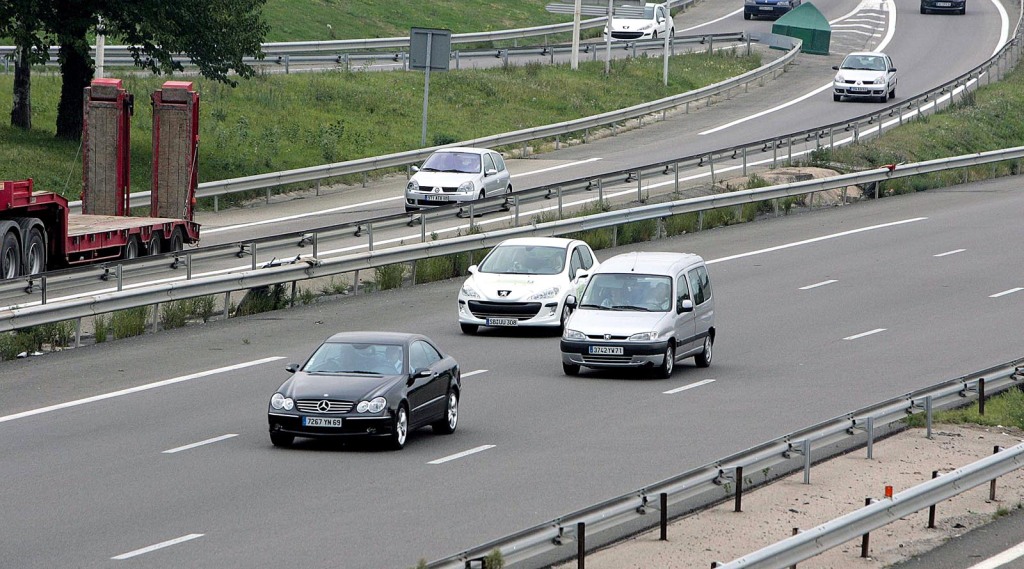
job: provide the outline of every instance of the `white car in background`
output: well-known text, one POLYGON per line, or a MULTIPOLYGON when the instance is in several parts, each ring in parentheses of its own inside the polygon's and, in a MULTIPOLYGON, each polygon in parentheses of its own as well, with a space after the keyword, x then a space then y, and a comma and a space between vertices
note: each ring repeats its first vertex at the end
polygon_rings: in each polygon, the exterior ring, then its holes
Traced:
MULTIPOLYGON (((669 9, 663 4, 647 3, 644 7, 643 18, 623 18, 613 16, 611 22, 611 40, 616 41, 631 41, 664 38, 667 32, 671 38, 675 34, 674 24, 669 9)), ((604 40, 608 40, 609 28, 606 24, 603 31, 604 40)))
POLYGON ((483 148, 452 147, 435 151, 419 167, 413 166, 414 175, 410 179, 405 190, 405 208, 407 212, 454 203, 462 203, 499 195, 510 195, 513 190, 509 172, 501 155, 495 151, 483 148))
POLYGON ((470 275, 461 288, 458 297, 458 318, 462 331, 467 334, 475 334, 480 326, 501 327, 550 327, 560 331, 570 312, 564 301, 568 295, 581 295, 589 276, 600 265, 590 246, 583 241, 563 238, 510 238, 496 245, 480 263, 469 268, 470 275))

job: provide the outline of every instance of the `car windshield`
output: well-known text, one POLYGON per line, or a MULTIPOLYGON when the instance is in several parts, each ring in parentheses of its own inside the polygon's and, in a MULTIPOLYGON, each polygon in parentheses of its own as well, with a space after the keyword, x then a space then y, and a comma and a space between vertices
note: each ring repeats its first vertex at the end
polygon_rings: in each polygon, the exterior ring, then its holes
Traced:
POLYGON ((551 275, 560 274, 564 268, 565 256, 565 249, 560 247, 544 246, 520 245, 500 245, 494 248, 481 262, 478 268, 480 272, 489 273, 551 275))
POLYGON ((583 295, 580 305, 581 309, 668 312, 672 305, 671 280, 669 276, 623 273, 601 273, 594 276, 583 295))
POLYGON ((650 20, 654 18, 655 10, 655 6, 645 6, 644 11, 644 19, 650 20))
POLYGON ((851 56, 846 58, 841 66, 842 69, 857 70, 885 71, 886 69, 884 58, 877 56, 851 56))
POLYGON ((313 374, 358 374, 391 375, 400 374, 406 367, 404 349, 403 345, 389 344, 326 342, 317 349, 302 368, 305 372, 313 374))
POLYGON ((420 169, 424 171, 429 171, 463 173, 479 173, 481 170, 481 155, 467 152, 435 152, 429 156, 420 169))

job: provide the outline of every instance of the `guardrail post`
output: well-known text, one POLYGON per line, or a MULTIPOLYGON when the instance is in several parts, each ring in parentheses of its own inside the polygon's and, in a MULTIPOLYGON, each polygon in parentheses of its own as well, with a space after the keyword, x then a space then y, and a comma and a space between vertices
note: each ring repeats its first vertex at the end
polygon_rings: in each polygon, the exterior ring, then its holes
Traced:
MULTIPOLYGON (((794 536, 799 535, 800 531, 798 527, 794 527, 793 529, 792 527, 792 535, 794 536)), ((797 564, 793 563, 795 564, 791 565, 789 569, 797 569, 797 564)))
POLYGON ((40 286, 41 300, 41 304, 45 305, 47 301, 47 277, 44 275, 40 277, 40 286))
POLYGON ((933 416, 932 409, 932 398, 930 395, 925 397, 926 428, 926 438, 930 440, 932 437, 932 420, 933 416))
POLYGON ((562 199, 562 190, 561 186, 556 188, 557 205, 558 219, 562 219, 563 214, 562 207, 563 202, 562 199))
POLYGON ((668 494, 663 492, 659 494, 660 506, 660 541, 667 541, 668 509, 668 494))
POLYGON ((869 416, 866 420, 867 440, 867 459, 873 459, 873 450, 874 434, 873 430, 874 424, 874 418, 869 416))
POLYGON ((983 378, 979 378, 978 386, 979 398, 979 414, 984 417, 985 411, 985 378, 981 377, 983 378))
POLYGON ((265 198, 266 204, 270 205, 271 193, 271 189, 272 188, 268 187, 265 190, 265 198))
POLYGON ((81 343, 81 336, 82 318, 80 317, 76 319, 75 336, 75 342, 74 347, 76 348, 80 347, 81 343))
POLYGON ((776 168, 777 166, 777 150, 778 146, 777 141, 772 141, 772 148, 773 152, 772 163, 772 168, 776 168))
POLYGON ((224 306, 222 315, 225 320, 229 317, 230 307, 230 300, 231 292, 229 291, 224 293, 224 306))
POLYGON ((674 178, 674 192, 676 193, 680 192, 679 181, 679 166, 678 162, 673 164, 674 178))
POLYGON ((709 158, 709 162, 711 178, 711 183, 713 189, 715 182, 714 155, 710 153, 709 158))
MULTIPOLYGON (((936 505, 934 504, 929 507, 929 513, 927 529, 934 529, 935 525, 936 505)), ((937 470, 932 472, 932 479, 938 478, 939 473, 937 470)))
POLYGON ((289 75, 290 67, 290 57, 287 53, 284 57, 285 69, 285 73, 289 75))
POLYGON ((255 241, 250 244, 251 250, 252 261, 251 262, 251 269, 256 271, 257 265, 257 244, 255 241))
MULTIPOLYGON (((861 547, 861 551, 860 558, 867 558, 869 550, 869 533, 865 533, 862 537, 861 547)), ((872 498, 865 498, 865 506, 870 506, 872 502, 872 498)))
MULTIPOLYGON (((996 501, 996 478, 993 478, 990 482, 990 486, 989 501, 996 501)), ((993 454, 997 454, 1003 450, 1002 447, 997 445, 993 447, 993 454)))
POLYGON ((787 166, 792 166, 792 155, 793 139, 791 136, 788 140, 787 166))
POLYGON ((643 174, 641 170, 637 170, 637 201, 641 203, 645 202, 642 190, 642 176, 643 174))
POLYGON ((454 54, 455 60, 455 64, 456 70, 460 70, 460 50, 456 50, 454 54))
POLYGON ((734 503, 734 512, 742 512, 743 479, 743 466, 737 466, 735 470, 735 477, 736 489, 734 503))
POLYGON ((603 196, 603 178, 598 178, 598 196, 599 202, 603 204, 604 199, 603 196))
POLYGON ((804 459, 804 484, 810 484, 811 456, 811 448, 810 450, 811 443, 809 439, 804 439, 802 444, 804 459))
POLYGON ((291 281, 291 287, 290 302, 289 306, 294 308, 297 294, 297 281, 291 281))
POLYGON ((318 233, 313 233, 312 242, 312 255, 314 259, 318 259, 318 233))
POLYGON ((585 569, 586 542, 585 539, 585 522, 577 522, 577 555, 578 563, 577 565, 578 569, 585 569))
POLYGON ((830 152, 834 150, 834 131, 833 127, 829 127, 829 146, 830 152))
POLYGON ((151 321, 151 333, 156 333, 158 326, 158 318, 160 303, 156 303, 153 307, 153 311, 151 321))
POLYGON ((118 292, 122 291, 123 282, 122 279, 122 265, 118 264, 116 267, 115 274, 116 272, 117 290, 118 292))
POLYGON ((747 177, 747 148, 743 146, 742 153, 742 175, 747 177))
POLYGON ((514 214, 514 227, 519 227, 519 215, 520 211, 519 200, 519 196, 513 196, 514 214))
POLYGON ((359 275, 360 271, 358 269, 354 272, 353 295, 358 295, 360 287, 359 286, 360 282, 359 275))

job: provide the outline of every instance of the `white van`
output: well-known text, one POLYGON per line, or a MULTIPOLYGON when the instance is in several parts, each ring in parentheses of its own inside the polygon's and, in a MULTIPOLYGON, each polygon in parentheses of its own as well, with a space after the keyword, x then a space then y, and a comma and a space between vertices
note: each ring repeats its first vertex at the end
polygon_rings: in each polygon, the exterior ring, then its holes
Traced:
POLYGON ((710 366, 716 331, 714 320, 714 300, 708 273, 703 259, 695 254, 660 252, 634 252, 615 256, 602 263, 590 280, 580 300, 570 296, 566 302, 575 309, 566 324, 560 343, 563 370, 566 375, 577 375, 581 368, 651 368, 659 377, 666 378, 672 374, 676 362, 693 356, 698 367, 710 366))

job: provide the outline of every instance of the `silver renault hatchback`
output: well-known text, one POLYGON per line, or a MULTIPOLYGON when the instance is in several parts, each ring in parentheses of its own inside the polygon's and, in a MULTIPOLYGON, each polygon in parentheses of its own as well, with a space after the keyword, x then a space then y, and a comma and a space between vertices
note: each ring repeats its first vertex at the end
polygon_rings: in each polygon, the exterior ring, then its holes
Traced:
POLYGON ((565 325, 560 344, 563 372, 568 375, 577 375, 582 367, 598 369, 645 368, 653 370, 658 377, 669 378, 679 360, 693 357, 698 367, 709 367, 716 334, 712 288, 704 260, 696 254, 661 252, 634 252, 615 256, 602 263, 590 280, 580 299, 571 296, 566 300, 574 310, 565 325))

